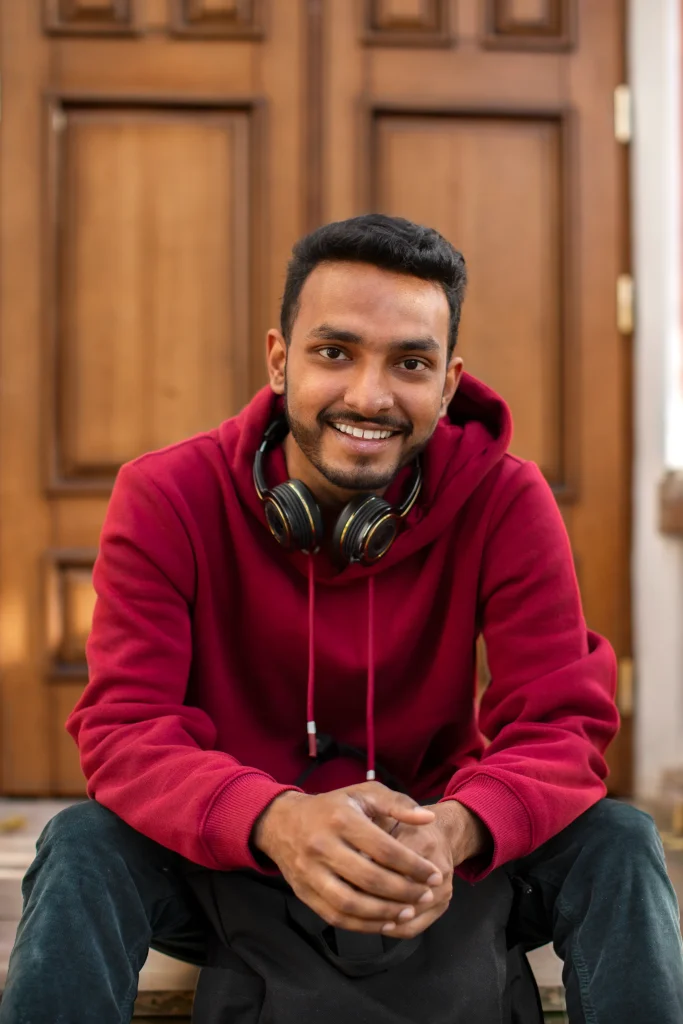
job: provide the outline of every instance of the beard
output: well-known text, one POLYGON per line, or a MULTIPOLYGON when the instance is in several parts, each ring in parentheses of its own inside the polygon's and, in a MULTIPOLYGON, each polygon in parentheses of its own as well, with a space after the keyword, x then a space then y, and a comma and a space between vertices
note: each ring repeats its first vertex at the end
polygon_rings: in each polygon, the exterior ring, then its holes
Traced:
POLYGON ((284 411, 293 439, 307 459, 329 483, 343 490, 362 492, 374 492, 386 489, 399 471, 417 457, 423 451, 432 433, 422 442, 408 443, 413 431, 412 425, 386 417, 375 417, 372 422, 385 429, 401 430, 404 443, 393 465, 378 467, 371 456, 358 456, 352 469, 342 469, 328 464, 323 457, 324 432, 332 420, 350 423, 363 422, 366 418, 346 412, 342 415, 335 415, 327 410, 320 411, 313 423, 305 424, 293 414, 289 403, 287 385, 285 379, 284 411))

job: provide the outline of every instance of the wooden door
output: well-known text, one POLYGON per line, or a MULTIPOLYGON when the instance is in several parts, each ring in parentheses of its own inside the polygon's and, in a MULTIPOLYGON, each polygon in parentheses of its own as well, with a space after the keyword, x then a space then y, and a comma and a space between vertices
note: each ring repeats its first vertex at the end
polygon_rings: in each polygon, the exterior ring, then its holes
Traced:
MULTIPOLYGON (((623 10, 615 0, 0 0, 0 67, 3 97, 0 149, 0 786, 6 794, 82 793, 76 750, 62 726, 87 677, 83 650, 93 605, 90 573, 111 485, 120 462, 219 422, 240 407, 263 381, 263 334, 276 319, 290 243, 311 225, 378 208, 436 225, 465 251, 472 284, 464 309, 461 347, 467 366, 508 398, 516 419, 515 451, 539 462, 553 486, 572 538, 588 621, 612 640, 621 659, 630 655, 628 575, 630 419, 628 342, 615 331, 614 298, 617 275, 626 268, 625 158, 612 137, 612 95, 623 74, 623 10)), ((629 787, 629 714, 612 758, 614 791, 629 787)))
POLYGON ((571 537, 588 623, 611 640, 625 669, 620 700, 625 725, 611 752, 613 792, 630 789, 630 665, 629 550, 631 428, 630 341, 616 330, 615 294, 618 275, 628 270, 626 157, 614 134, 614 89, 624 78, 624 14, 622 0, 328 0, 323 30, 324 58, 321 63, 320 220, 340 219, 364 210, 379 210, 435 226, 465 253, 471 282, 463 310, 460 347, 467 368, 501 393, 511 405, 515 421, 514 452, 538 462, 554 490, 571 537))
POLYGON ((262 338, 276 318, 285 266, 293 240, 305 230, 307 175, 304 161, 303 106, 307 3, 228 0, 0 0, 2 96, 0 224, 0 585, 1 787, 9 794, 82 793, 76 749, 62 726, 87 677, 83 650, 93 604, 90 574, 111 484, 122 461, 212 426, 238 410, 264 380, 262 338))

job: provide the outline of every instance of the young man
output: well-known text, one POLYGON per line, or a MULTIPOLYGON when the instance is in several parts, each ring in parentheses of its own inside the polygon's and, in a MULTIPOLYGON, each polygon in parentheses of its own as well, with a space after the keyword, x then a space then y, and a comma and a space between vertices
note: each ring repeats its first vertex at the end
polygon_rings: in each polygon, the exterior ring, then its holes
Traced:
POLYGON ((529 883, 520 928, 528 945, 552 940, 562 959, 572 1024, 679 1024, 683 1019, 683 964, 676 902, 652 819, 628 806, 604 799, 605 749, 617 729, 614 653, 584 624, 568 541, 555 502, 537 467, 509 454, 511 417, 500 397, 465 373, 455 348, 466 274, 462 257, 436 232, 401 220, 372 214, 322 228, 296 245, 283 297, 281 329, 268 332, 269 385, 239 415, 208 433, 143 457, 122 469, 111 500, 94 577, 98 598, 88 650, 90 681, 67 726, 79 745, 91 801, 62 812, 47 826, 24 884, 25 904, 0 1013, 2 1024, 128 1020, 149 945, 201 963, 206 929, 182 877, 187 861, 221 871, 279 869, 300 899, 337 928, 409 938, 427 929, 448 907, 454 871, 472 882, 504 864, 529 883), (475 705, 475 640, 485 637, 492 681, 477 712, 475 705), (324 733, 343 745, 338 757, 319 763, 310 759, 324 733))

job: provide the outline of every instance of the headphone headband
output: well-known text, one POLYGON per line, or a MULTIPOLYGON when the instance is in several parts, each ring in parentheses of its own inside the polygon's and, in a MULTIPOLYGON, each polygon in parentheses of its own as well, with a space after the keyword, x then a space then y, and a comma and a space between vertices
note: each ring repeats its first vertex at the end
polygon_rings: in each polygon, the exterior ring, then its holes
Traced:
POLYGON ((254 484, 259 497, 262 501, 267 490, 263 469, 263 458, 267 452, 282 442, 290 430, 285 417, 279 417, 271 422, 264 433, 261 443, 254 458, 253 469, 254 484))

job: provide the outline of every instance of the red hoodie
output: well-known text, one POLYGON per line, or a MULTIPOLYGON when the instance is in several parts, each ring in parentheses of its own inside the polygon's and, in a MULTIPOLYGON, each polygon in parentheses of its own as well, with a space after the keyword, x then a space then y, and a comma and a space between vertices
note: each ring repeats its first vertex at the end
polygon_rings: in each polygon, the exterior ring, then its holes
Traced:
MULTIPOLYGON (((423 489, 403 531, 384 558, 370 569, 354 565, 338 571, 322 552, 314 557, 310 582, 308 555, 283 551, 269 533, 252 478, 253 456, 280 401, 266 388, 239 414, 216 429, 123 466, 112 495, 94 573, 97 601, 87 650, 90 680, 66 727, 78 744, 89 794, 139 831, 197 863, 221 870, 258 867, 249 846, 251 828, 266 806, 310 767, 306 734, 310 598, 315 596, 313 652, 315 716, 318 732, 363 750, 373 729, 377 760, 419 801, 455 798, 482 818, 495 840, 491 862, 463 865, 459 873, 471 879, 537 848, 605 795, 603 752, 617 729, 614 655, 607 642, 585 628, 569 542, 556 503, 537 466, 506 453, 512 431, 509 410, 491 390, 467 375, 423 455, 423 489), (492 680, 477 715, 475 703, 475 640, 484 634, 492 680)), ((316 768, 303 787, 312 793, 364 780, 364 765, 344 757, 316 768)), ((267 471, 270 486, 287 478, 283 449, 270 455, 267 471)), ((387 497, 399 501, 406 472, 394 481, 387 497)))

